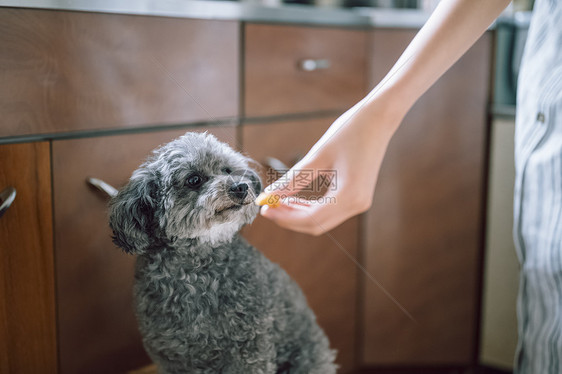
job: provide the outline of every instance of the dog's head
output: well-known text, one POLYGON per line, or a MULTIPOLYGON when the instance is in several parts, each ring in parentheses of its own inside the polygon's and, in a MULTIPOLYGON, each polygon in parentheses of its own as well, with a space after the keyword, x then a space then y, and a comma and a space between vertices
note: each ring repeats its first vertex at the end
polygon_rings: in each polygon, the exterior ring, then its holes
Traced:
POLYGON ((178 240, 187 239, 214 244, 230 240, 241 227, 254 219, 259 209, 253 202, 262 187, 258 176, 249 166, 249 159, 207 133, 188 133, 183 136, 155 150, 152 156, 133 173, 128 183, 110 202, 110 225, 114 234, 114 242, 128 253, 143 253, 150 248, 173 244, 178 240))

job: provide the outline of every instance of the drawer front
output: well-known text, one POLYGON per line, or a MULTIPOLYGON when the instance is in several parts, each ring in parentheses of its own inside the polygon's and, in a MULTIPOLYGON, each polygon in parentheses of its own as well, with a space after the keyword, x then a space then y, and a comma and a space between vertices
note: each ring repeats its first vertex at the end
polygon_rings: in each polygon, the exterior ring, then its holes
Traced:
POLYGON ((257 24, 247 24, 245 31, 245 115, 249 117, 332 110, 344 110, 356 103, 365 92, 366 84, 365 68, 366 32, 357 30, 257 24))
POLYGON ((55 314, 55 289, 53 252, 51 186, 49 144, 45 142, 7 145, 0 146, 0 192, 7 191, 6 187, 13 187, 15 191, 15 198, 1 197, 0 203, 13 201, 0 218, 0 373, 38 373, 53 374, 57 373, 55 314))
POLYGON ((0 8, 0 48, 2 55, 0 62, 0 107, 2 114, 1 136, 138 126, 182 123, 236 116, 238 109, 238 51, 239 23, 227 21, 195 20, 158 17, 0 8))
MULTIPOLYGON (((342 366, 340 373, 350 372, 353 368, 357 348, 355 344, 357 301, 357 268, 349 256, 357 259, 358 253, 357 237, 358 233, 358 218, 351 219, 332 231, 327 235, 316 237, 292 232, 281 228, 258 215, 254 222, 243 230, 244 236, 270 259, 279 264, 296 280, 306 294, 309 304, 316 313, 319 323, 328 335, 332 346, 338 350, 337 362, 342 366)), ((245 154, 262 163, 269 157, 274 157, 286 164, 290 165, 306 154, 310 147, 318 140, 335 118, 304 121, 249 125, 243 127, 242 136, 245 154)), ((270 169, 263 167, 261 174, 265 186, 274 178, 270 169)))
MULTIPOLYGON (((132 290, 134 270, 134 257, 125 254, 112 243, 107 214, 107 197, 85 183, 86 177, 97 177, 116 187, 124 186, 130 176, 154 148, 183 134, 187 130, 57 141, 53 142, 53 161, 56 273, 57 281, 58 326, 61 373, 122 373, 141 366, 149 361, 143 350, 133 311, 132 290)), ((233 127, 188 129, 190 131, 208 130, 222 140, 234 144, 235 132, 233 127)))

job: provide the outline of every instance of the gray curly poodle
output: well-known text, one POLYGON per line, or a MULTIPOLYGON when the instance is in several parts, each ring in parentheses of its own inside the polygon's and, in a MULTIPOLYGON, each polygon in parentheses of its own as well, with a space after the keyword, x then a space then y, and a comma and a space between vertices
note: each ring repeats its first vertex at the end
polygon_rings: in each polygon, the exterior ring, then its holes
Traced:
POLYGON ((252 203, 261 188, 259 177, 249 166, 250 160, 209 134, 189 133, 155 150, 152 156, 134 172, 128 183, 110 202, 110 225, 114 234, 114 242, 127 253, 137 255, 134 291, 137 317, 145 348, 162 374, 201 373, 245 374, 250 373, 330 374, 336 372, 335 355, 298 285, 278 265, 271 262, 238 235, 241 227, 252 222, 259 209, 252 203))

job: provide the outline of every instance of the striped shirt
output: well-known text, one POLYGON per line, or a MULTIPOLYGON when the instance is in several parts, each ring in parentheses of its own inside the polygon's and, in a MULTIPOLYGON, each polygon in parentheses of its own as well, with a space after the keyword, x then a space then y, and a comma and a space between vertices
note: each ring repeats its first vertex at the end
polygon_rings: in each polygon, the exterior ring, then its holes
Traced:
POLYGON ((516 176, 514 206, 514 237, 521 265, 519 299, 518 297, 519 340, 515 365, 515 374, 562 374, 562 0, 536 0, 522 65, 518 87, 515 145, 516 176))

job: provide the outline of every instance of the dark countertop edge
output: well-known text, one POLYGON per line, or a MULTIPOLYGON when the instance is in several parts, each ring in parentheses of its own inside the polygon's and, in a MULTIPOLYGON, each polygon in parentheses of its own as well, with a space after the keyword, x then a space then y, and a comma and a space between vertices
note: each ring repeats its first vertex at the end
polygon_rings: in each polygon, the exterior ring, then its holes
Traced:
POLYGON ((256 124, 265 125, 272 123, 298 121, 305 121, 309 119, 326 118, 327 122, 334 120, 346 110, 343 109, 339 110, 332 110, 282 114, 259 117, 228 117, 215 120, 204 120, 188 122, 164 124, 135 125, 127 127, 120 127, 96 129, 91 129, 45 133, 36 133, 8 136, 0 136, 0 145, 7 144, 48 141, 54 141, 107 136, 122 135, 184 129, 188 132, 190 128, 202 127, 238 127, 244 125, 256 124))
POLYGON ((268 7, 250 4, 225 1, 171 0, 154 1, 148 0, 115 1, 101 0, 90 1, 85 0, 0 0, 0 7, 89 12, 131 15, 139 15, 216 20, 226 20, 248 22, 292 23, 301 24, 364 27, 370 26, 369 18, 344 9, 315 8, 297 5, 274 7, 268 7))
MULTIPOLYGON (((293 24, 316 26, 334 26, 358 28, 393 28, 416 29, 421 28, 430 16, 430 12, 416 9, 362 8, 336 8, 299 5, 290 5, 268 6, 247 2, 192 0, 0 0, 0 7, 87 12, 132 15, 138 15, 215 20, 226 20, 244 22, 293 24)), ((498 23, 512 23, 528 27, 532 12, 517 12, 510 15, 505 14, 501 16, 488 29, 494 29, 498 23)))
POLYGON ((243 2, 188 0, 80 0, 0 0, 0 7, 89 12, 132 15, 141 15, 216 20, 226 20, 246 22, 298 24, 317 26, 335 26, 359 28, 379 27, 386 28, 420 28, 429 17, 429 13, 421 10, 405 9, 381 9, 361 8, 351 9, 307 6, 303 5, 293 5, 267 6, 243 2))
POLYGON ((110 128, 55 132, 53 133, 36 133, 0 137, 0 145, 8 144, 34 142, 77 139, 83 138, 122 135, 163 131, 184 129, 188 132, 190 128, 203 127, 237 127, 240 121, 236 118, 226 118, 214 121, 199 121, 171 124, 157 124, 110 128))

